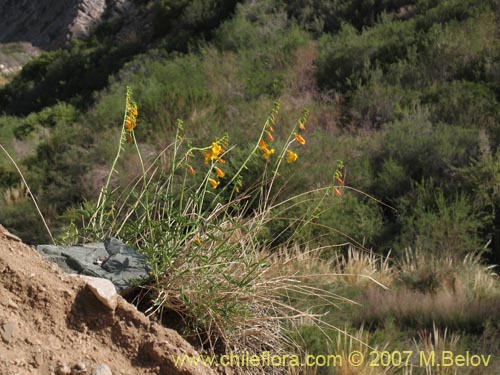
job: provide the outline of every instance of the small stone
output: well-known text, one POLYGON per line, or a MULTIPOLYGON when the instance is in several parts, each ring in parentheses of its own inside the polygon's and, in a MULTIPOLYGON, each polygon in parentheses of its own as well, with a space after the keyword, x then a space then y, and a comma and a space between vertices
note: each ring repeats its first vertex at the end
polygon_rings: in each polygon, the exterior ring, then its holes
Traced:
POLYGON ((114 284, 110 281, 106 279, 93 277, 89 276, 79 275, 74 275, 80 278, 86 282, 88 287, 97 298, 106 306, 112 310, 115 310, 118 300, 118 296, 114 284))
POLYGON ((2 326, 0 330, 0 334, 2 338, 2 339, 6 344, 10 344, 16 337, 18 330, 18 326, 16 321, 6 321, 2 326))
POLYGON ((95 367, 96 368, 92 371, 92 375, 112 375, 112 371, 111 370, 107 364, 100 364, 95 367))
POLYGON ((19 307, 14 301, 11 300, 13 299, 9 299, 8 302, 8 307, 9 307, 16 310, 20 308, 19 307))
POLYGON ((73 367, 71 371, 71 375, 82 375, 87 373, 87 369, 86 365, 82 362, 77 362, 73 367))
POLYGON ((71 375, 71 368, 65 363, 59 363, 57 367, 55 373, 57 375, 71 375))

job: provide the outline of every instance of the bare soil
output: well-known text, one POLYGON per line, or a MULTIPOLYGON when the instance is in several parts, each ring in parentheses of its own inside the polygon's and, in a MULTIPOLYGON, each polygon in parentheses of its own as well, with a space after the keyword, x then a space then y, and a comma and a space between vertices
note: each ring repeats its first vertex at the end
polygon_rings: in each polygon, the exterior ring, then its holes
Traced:
POLYGON ((22 375, 26 374, 49 375, 62 373, 61 366, 65 364, 70 368, 80 365, 88 369, 81 374, 90 374, 98 364, 108 364, 113 375, 154 374, 214 374, 213 370, 202 366, 175 368, 171 357, 176 354, 197 355, 196 351, 175 331, 153 323, 133 306, 120 297, 115 311, 104 306, 90 291, 82 280, 62 272, 54 265, 46 263, 34 249, 18 241, 0 225, 0 375, 22 375))

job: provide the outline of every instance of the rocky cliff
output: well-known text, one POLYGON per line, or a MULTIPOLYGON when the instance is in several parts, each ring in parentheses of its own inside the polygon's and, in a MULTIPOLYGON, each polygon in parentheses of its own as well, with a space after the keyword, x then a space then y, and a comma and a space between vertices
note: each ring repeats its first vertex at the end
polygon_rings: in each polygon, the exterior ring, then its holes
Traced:
POLYGON ((129 13, 134 7, 131 0, 0 0, 0 73, 9 74, 19 70, 26 61, 41 50, 45 50, 64 47, 74 38, 82 39, 88 36, 92 30, 103 21, 129 13))
POLYGON ((30 42, 33 46, 45 49, 49 49, 61 47, 68 43, 73 38, 85 38, 93 28, 105 19, 125 12, 130 5, 128 0, 44 0, 40 1, 24 0, 0 0, 0 39, 0 43, 19 42, 30 42))

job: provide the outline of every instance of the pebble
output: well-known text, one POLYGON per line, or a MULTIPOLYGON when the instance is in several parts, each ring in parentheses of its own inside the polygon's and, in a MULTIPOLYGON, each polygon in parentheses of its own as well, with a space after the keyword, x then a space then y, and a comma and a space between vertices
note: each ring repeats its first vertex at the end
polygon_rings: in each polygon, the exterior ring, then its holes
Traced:
POLYGON ((55 373, 57 375, 71 375, 71 368, 65 363, 59 363, 57 367, 55 373))
POLYGON ((87 369, 86 365, 82 362, 77 362, 73 367, 71 371, 71 375, 82 375, 87 373, 87 369))
POLYGON ((2 339, 6 344, 10 344, 15 338, 17 334, 18 328, 17 322, 15 321, 6 321, 2 326, 0 330, 0 334, 2 339))
POLYGON ((8 307, 9 307, 16 310, 20 308, 19 307, 13 300, 9 298, 8 303, 8 307))
POLYGON ((112 371, 111 370, 107 364, 100 364, 95 367, 96 368, 92 371, 92 375, 112 375, 112 371))

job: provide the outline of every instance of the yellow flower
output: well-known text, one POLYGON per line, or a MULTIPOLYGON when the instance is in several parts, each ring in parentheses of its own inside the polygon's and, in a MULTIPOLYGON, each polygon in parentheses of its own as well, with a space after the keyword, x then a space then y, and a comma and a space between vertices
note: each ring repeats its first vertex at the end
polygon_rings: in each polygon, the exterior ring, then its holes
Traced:
POLYGON ((223 178, 225 175, 225 173, 218 167, 214 167, 214 169, 216 173, 219 178, 223 178))
POLYGON ((213 142, 210 150, 204 153, 204 161, 206 165, 209 161, 219 160, 219 155, 223 152, 222 148, 217 142, 213 142))
POLYGON ((289 150, 287 150, 287 153, 288 155, 286 159, 288 163, 290 163, 294 162, 298 159, 298 155, 294 152, 289 150))
POLYGON ((130 115, 136 118, 137 118, 138 114, 138 109, 136 104, 134 102, 134 105, 133 103, 129 109, 129 111, 130 115))
POLYGON ((306 142, 304 138, 299 134, 296 134, 295 137, 296 140, 299 144, 304 145, 306 142))
POLYGON ((220 182, 221 181, 217 181, 211 178, 208 179, 210 180, 208 180, 211 185, 213 189, 215 189, 219 186, 220 182))
POLYGON ((136 123, 138 115, 138 112, 137 105, 134 103, 128 105, 126 117, 124 124, 125 128, 126 128, 127 132, 132 132, 135 127, 136 127, 136 123))
POLYGON ((219 156, 222 151, 222 147, 216 142, 213 142, 212 145, 211 150, 212 156, 212 160, 216 160, 219 156))
POLYGON ((267 147, 263 147, 265 148, 262 148, 263 153, 264 151, 263 157, 266 159, 268 159, 271 155, 275 153, 275 149, 271 149, 270 151, 267 147))
POLYGON ((305 124, 301 121, 300 120, 298 127, 298 128, 303 131, 307 128, 305 128, 305 124))

